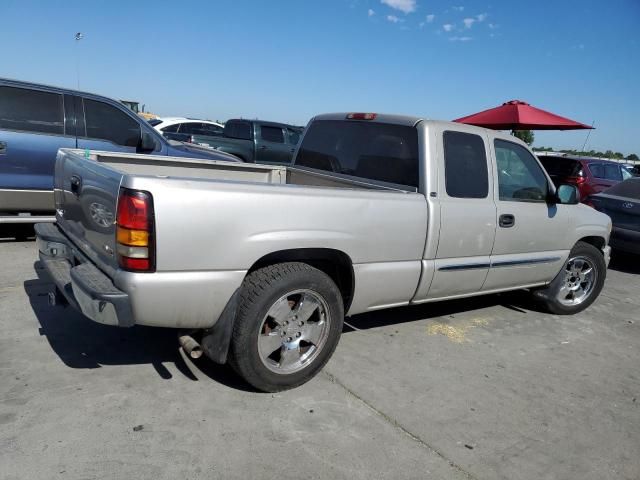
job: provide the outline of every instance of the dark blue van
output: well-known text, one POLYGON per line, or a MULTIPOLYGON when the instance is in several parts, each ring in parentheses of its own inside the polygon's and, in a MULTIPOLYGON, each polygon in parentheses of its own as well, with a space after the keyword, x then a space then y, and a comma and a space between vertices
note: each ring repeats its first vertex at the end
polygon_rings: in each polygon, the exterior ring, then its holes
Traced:
POLYGON ((52 215, 54 211, 53 188, 53 177, 56 155, 59 148, 71 148, 153 154, 216 160, 239 161, 236 157, 201 147, 168 141, 146 122, 117 101, 97 95, 59 88, 0 78, 0 223, 29 223, 43 220, 42 216, 52 215))

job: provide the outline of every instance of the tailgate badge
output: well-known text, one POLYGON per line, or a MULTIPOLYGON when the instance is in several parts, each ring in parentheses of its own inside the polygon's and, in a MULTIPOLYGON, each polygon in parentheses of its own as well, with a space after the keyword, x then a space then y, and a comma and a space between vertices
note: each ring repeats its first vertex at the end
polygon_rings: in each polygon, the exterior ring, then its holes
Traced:
POLYGON ((633 208, 634 206, 634 204, 630 202, 626 202, 622 204, 623 207, 629 209, 633 208))

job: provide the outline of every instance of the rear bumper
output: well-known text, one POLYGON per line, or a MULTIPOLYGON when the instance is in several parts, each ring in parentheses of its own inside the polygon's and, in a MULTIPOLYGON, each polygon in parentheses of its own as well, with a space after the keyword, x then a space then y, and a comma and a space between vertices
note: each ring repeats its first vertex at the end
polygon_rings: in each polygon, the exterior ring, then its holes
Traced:
POLYGON ((614 227, 610 239, 610 244, 613 249, 636 254, 640 254, 640 232, 637 231, 619 228, 614 227))
POLYGON ((79 310, 87 317, 99 323, 123 327, 133 326, 135 322, 133 317, 130 299, 128 294, 116 288, 111 279, 85 258, 73 245, 70 241, 59 229, 56 225, 48 223, 40 223, 35 226, 39 256, 42 263, 58 290, 73 307, 79 310))

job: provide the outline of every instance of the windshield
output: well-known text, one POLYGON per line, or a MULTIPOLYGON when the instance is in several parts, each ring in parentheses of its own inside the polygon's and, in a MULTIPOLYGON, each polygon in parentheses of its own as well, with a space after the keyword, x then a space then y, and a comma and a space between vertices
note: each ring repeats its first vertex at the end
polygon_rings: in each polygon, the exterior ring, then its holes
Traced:
POLYGON ((303 139, 295 164, 331 172, 418 188, 419 181, 418 168, 418 151, 417 130, 413 127, 399 125, 353 121, 319 120, 311 124, 303 139))

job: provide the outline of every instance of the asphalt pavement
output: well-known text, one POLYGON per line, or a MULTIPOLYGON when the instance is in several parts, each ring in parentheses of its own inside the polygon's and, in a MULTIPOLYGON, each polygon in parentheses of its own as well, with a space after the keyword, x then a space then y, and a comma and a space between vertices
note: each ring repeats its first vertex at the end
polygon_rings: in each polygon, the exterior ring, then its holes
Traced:
POLYGON ((203 359, 192 361, 179 352, 174 331, 140 327, 121 329, 96 324, 69 308, 47 306, 47 292, 52 288, 38 265, 34 241, 0 240, 0 479, 353 479, 640 479, 640 259, 615 255, 603 293, 593 306, 573 318, 539 313, 521 292, 383 311, 351 317, 335 354, 322 373, 300 388, 277 394, 255 393, 228 368, 203 359))

